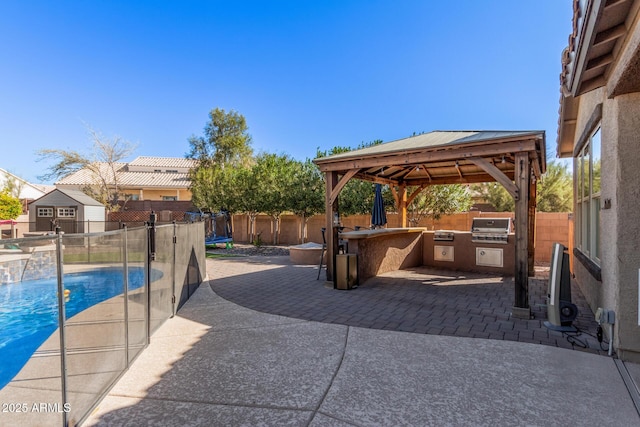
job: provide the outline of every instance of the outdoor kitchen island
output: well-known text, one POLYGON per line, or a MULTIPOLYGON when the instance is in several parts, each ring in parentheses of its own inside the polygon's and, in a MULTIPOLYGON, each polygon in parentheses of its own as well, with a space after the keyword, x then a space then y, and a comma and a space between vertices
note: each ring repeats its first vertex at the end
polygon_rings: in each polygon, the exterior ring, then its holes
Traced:
POLYGON ((513 276, 515 271, 515 236, 512 232, 510 218, 475 218, 471 232, 442 230, 432 231, 420 227, 408 228, 392 228, 352 231, 340 233, 340 241, 346 241, 346 253, 336 257, 353 257, 357 265, 357 282, 362 283, 369 278, 386 272, 420 266, 425 266, 464 271, 470 271, 513 276))
POLYGON ((493 273, 512 276, 515 271, 515 236, 511 231, 511 218, 474 218, 471 232, 443 230, 423 232, 423 265, 457 270, 493 273))
POLYGON ((423 264, 422 249, 422 233, 427 229, 420 227, 411 228, 390 228, 342 232, 339 239, 347 241, 347 253, 357 255, 358 279, 360 284, 371 277, 390 271, 419 266, 423 264))

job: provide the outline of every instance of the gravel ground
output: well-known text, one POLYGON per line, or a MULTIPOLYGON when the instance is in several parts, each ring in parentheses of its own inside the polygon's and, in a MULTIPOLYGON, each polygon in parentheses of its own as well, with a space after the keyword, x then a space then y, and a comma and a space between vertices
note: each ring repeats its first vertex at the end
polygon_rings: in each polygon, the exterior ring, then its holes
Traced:
POLYGON ((224 244, 220 244, 215 247, 207 247, 206 253, 235 255, 254 256, 289 256, 289 246, 279 246, 265 245, 257 246, 249 244, 234 243, 232 248, 226 249, 224 244))

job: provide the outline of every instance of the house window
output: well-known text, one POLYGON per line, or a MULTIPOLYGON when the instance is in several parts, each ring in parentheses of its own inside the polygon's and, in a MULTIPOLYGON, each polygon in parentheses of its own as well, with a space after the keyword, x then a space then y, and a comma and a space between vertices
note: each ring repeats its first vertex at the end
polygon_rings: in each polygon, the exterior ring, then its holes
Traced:
POLYGON ((162 196, 162 200, 165 201, 177 201, 177 196, 162 196))
POLYGON ((137 194, 125 194, 124 196, 126 200, 130 200, 137 201, 139 200, 139 195, 137 194))
POLYGON ((576 180, 576 246, 587 256, 597 264, 600 264, 601 251, 600 232, 600 213, 601 205, 600 201, 601 181, 601 131, 599 126, 585 144, 575 160, 576 180))
POLYGON ((40 217, 53 217, 53 208, 49 207, 47 208, 43 208, 39 207, 38 209, 37 207, 37 216, 40 217))
POLYGON ((57 208, 57 217, 62 218, 71 218, 75 217, 76 213, 76 212, 75 208, 57 208))

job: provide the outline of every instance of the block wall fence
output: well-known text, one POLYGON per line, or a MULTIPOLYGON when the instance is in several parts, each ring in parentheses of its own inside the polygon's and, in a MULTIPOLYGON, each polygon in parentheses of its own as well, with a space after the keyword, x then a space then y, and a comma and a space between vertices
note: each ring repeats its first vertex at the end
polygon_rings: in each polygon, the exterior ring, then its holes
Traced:
MULTIPOLYGON (((537 212, 536 217, 535 254, 536 263, 546 264, 550 262, 552 246, 556 241, 572 249, 573 245, 573 221, 571 213, 553 213, 537 212)), ((431 230, 447 230, 470 231, 473 219, 477 217, 490 217, 497 218, 514 217, 514 213, 508 212, 503 213, 471 211, 471 212, 455 214, 441 217, 438 221, 428 217, 423 219, 416 225, 431 230)), ((281 219, 279 245, 295 245, 303 242, 302 235, 301 219, 294 215, 283 215, 281 219)), ((270 216, 261 215, 256 218, 255 231, 259 233, 263 244, 273 244, 274 227, 270 216)), ((325 215, 316 215, 308 219, 306 242, 322 243, 321 228, 325 226, 325 215)), ((244 243, 249 242, 248 229, 249 220, 247 215, 233 215, 233 233, 234 241, 244 243)), ((341 216, 342 225, 351 230, 357 226, 368 227, 370 223, 370 215, 341 216)), ((387 213, 388 228, 400 227, 400 219, 398 214, 387 213)))
MULTIPOLYGON (((569 254, 573 249, 573 213, 554 213, 536 212, 535 262, 545 264, 550 262, 552 243, 557 242, 569 247, 569 254)), ((325 226, 325 215, 315 215, 307 220, 307 236, 303 242, 302 234, 301 219, 294 215, 281 215, 279 245, 294 245, 306 242, 322 243, 321 228, 325 226)), ((432 230, 447 230, 470 231, 473 219, 477 217, 515 217, 512 212, 490 212, 473 211, 440 217, 439 221, 424 217, 417 225, 432 230)), ((136 211, 111 212, 103 230, 115 230, 126 224, 130 227, 145 225, 151 211, 144 210, 136 211)), ((249 243, 249 220, 247 215, 233 215, 232 221, 234 242, 249 243)), ((273 244, 273 225, 270 215, 259 215, 256 220, 255 231, 260 234, 262 244, 273 244)), ((341 223, 348 229, 353 229, 358 226, 367 228, 370 224, 370 215, 341 216, 341 223)), ((1 226, 3 238, 20 237, 29 230, 29 222, 18 222, 13 227, 6 225, 1 226)), ((157 211, 159 223, 184 222, 184 211, 161 210, 157 211)), ((388 222, 387 227, 391 228, 400 226, 399 214, 387 213, 388 222)), ((86 230, 92 231, 88 224, 86 230)), ((574 257, 570 257, 571 263, 574 257)))

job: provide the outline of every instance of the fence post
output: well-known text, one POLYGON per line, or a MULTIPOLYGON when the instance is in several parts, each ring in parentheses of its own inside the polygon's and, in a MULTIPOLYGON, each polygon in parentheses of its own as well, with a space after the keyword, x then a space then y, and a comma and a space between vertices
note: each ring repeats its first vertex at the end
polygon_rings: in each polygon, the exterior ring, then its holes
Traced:
POLYGON ((128 238, 126 226, 123 229, 123 252, 122 250, 123 258, 123 276, 124 310, 124 320, 125 344, 125 365, 128 369, 129 365, 129 324, 128 301, 128 238))
POLYGON ((155 261, 156 253, 156 229, 157 215, 153 210, 150 215, 149 224, 149 257, 150 261, 155 261))
MULTIPOLYGON (((60 347, 61 379, 62 405, 66 408, 67 400, 67 380, 66 357, 65 330, 66 321, 65 308, 65 298, 63 276, 63 249, 61 228, 57 225, 55 230, 57 235, 56 244, 57 283, 58 315, 58 324, 60 347)), ((62 414, 64 427, 68 425, 67 412, 63 410, 62 414)))
POLYGON ((176 232, 177 230, 176 220, 173 221, 172 252, 173 256, 171 269, 172 281, 172 312, 171 317, 174 317, 176 313, 176 258, 177 236, 176 232))
POLYGON ((152 211, 149 219, 147 233, 148 244, 146 260, 147 273, 146 277, 147 285, 147 299, 145 316, 147 324, 147 344, 150 344, 151 326, 151 318, 150 320, 151 312, 151 276, 152 270, 151 263, 155 260, 156 252, 155 254, 156 240, 155 242, 156 234, 156 221, 157 217, 154 211, 152 211))

